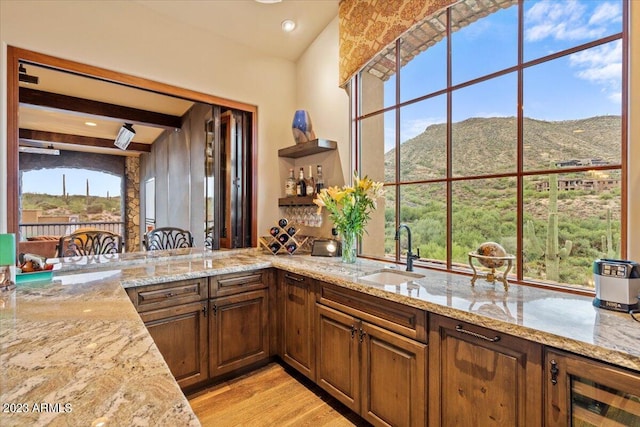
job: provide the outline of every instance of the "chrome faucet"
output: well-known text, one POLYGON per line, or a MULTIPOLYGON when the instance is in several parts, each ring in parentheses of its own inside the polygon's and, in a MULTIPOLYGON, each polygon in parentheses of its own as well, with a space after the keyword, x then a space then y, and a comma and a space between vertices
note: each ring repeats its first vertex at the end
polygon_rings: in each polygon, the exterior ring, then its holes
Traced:
POLYGON ((395 235, 395 240, 399 241, 400 237, 400 232, 403 228, 407 230, 408 240, 407 260, 407 264, 406 271, 413 271, 413 261, 420 258, 419 248, 417 248, 417 254, 414 255, 412 252, 412 242, 411 231, 409 227, 405 224, 401 224, 398 228, 395 235))

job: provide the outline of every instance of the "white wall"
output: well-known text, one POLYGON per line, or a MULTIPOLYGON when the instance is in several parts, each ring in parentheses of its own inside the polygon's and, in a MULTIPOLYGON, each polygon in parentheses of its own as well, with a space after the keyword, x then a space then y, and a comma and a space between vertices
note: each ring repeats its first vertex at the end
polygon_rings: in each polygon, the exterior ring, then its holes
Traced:
MULTIPOLYGON (((292 62, 265 56, 251 49, 211 35, 192 26, 185 25, 153 12, 135 2, 123 1, 36 1, 2 0, 0 4, 0 41, 2 50, 0 56, 0 163, 0 189, 6 188, 6 142, 7 122, 6 99, 6 77, 7 45, 14 46, 70 60, 76 61, 258 106, 258 180, 260 188, 258 199, 258 231, 266 230, 277 216, 276 201, 280 194, 280 183, 275 181, 272 172, 275 153, 291 136, 291 120, 295 106, 296 65, 292 62)), ((7 232, 6 192, 0 190, 0 232, 7 232)))
POLYGON ((296 84, 296 109, 305 109, 309 111, 317 137, 338 141, 338 152, 344 177, 347 183, 351 175, 349 135, 349 99, 347 91, 339 87, 339 74, 338 65, 339 47, 338 18, 336 17, 316 39, 297 63, 296 84))
MULTIPOLYGON (((317 137, 337 141, 338 150, 300 158, 294 161, 280 159, 280 180, 283 184, 290 167, 294 167, 296 172, 303 166, 306 174, 311 164, 314 174, 319 163, 323 166, 323 176, 326 186, 340 186, 350 182, 352 163, 349 136, 350 132, 349 115, 349 100, 348 93, 339 87, 339 72, 338 65, 339 47, 338 18, 336 17, 317 38, 297 62, 296 83, 296 100, 295 109, 304 109, 308 111, 317 137)), ((304 228, 305 234, 329 238, 333 224, 328 219, 325 210, 322 228, 304 228)), ((293 138, 291 134, 282 146, 294 145, 293 138)), ((293 119, 293 110, 290 118, 293 119)))

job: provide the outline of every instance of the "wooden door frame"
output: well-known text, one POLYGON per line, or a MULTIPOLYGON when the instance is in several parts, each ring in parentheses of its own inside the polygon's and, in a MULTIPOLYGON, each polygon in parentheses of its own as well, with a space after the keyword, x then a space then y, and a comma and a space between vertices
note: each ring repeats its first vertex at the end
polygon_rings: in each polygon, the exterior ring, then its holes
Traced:
POLYGON ((19 234, 19 196, 18 185, 19 163, 18 149, 19 141, 19 123, 18 119, 19 97, 19 88, 18 69, 20 60, 31 63, 87 76, 110 82, 147 90, 198 102, 246 111, 252 114, 252 152, 251 167, 253 171, 251 189, 252 212, 251 243, 253 247, 257 246, 257 171, 258 162, 257 155, 258 151, 257 136, 257 106, 235 101, 142 78, 48 55, 12 46, 7 46, 7 188, 6 198, 7 208, 7 232, 19 234))

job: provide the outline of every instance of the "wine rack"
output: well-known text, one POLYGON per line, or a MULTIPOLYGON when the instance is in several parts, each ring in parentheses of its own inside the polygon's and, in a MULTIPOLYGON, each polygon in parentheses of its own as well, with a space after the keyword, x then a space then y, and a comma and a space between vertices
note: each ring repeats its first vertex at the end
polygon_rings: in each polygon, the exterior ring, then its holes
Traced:
POLYGON ((308 236, 302 239, 295 236, 299 233, 300 229, 296 224, 288 222, 288 220, 283 218, 278 221, 278 224, 269 229, 269 235, 259 237, 259 243, 268 251, 274 255, 281 253, 292 255, 302 247, 307 242, 308 236))

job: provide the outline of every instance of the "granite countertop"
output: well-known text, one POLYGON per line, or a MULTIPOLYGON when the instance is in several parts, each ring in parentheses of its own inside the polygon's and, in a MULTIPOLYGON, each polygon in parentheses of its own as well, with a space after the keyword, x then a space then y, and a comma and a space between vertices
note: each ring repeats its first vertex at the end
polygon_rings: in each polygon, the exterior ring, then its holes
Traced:
POLYGON ((273 256, 256 249, 211 252, 188 248, 184 250, 126 254, 114 258, 64 259, 52 282, 19 284, 16 290, 0 293, 0 402, 2 406, 2 425, 90 425, 105 419, 111 425, 200 425, 123 288, 271 267, 307 275, 320 280, 517 336, 604 361, 640 372, 640 324, 627 315, 593 307, 592 298, 511 284, 507 294, 500 283, 495 285, 480 279, 473 288, 467 276, 422 269, 414 271, 425 276, 397 286, 380 285, 362 280, 362 276, 394 264, 360 259, 353 265, 342 264, 340 259, 293 255, 273 256))

